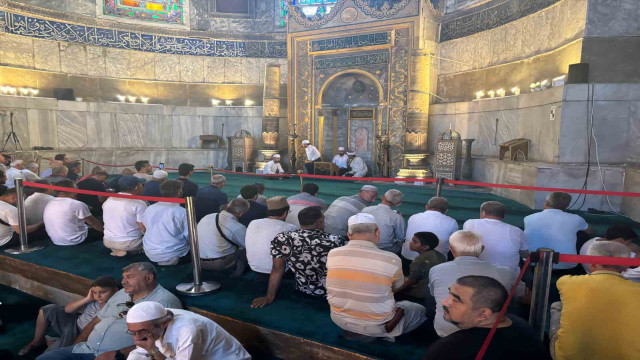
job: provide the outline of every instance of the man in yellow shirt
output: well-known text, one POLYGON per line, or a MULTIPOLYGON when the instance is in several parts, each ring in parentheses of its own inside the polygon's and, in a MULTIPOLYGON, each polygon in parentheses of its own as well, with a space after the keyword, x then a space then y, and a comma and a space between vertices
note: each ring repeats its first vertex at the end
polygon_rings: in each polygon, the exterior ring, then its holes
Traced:
MULTIPOLYGON (((640 284, 624 279, 621 273, 626 270, 626 266, 590 264, 591 275, 561 277, 556 284, 562 301, 553 303, 551 308, 550 347, 553 358, 557 360, 592 359, 608 359, 625 360, 638 359, 640 352, 640 343, 635 337, 640 324, 640 284)), ((595 242, 589 249, 588 255, 628 258, 630 253, 626 246, 612 241, 595 242)))

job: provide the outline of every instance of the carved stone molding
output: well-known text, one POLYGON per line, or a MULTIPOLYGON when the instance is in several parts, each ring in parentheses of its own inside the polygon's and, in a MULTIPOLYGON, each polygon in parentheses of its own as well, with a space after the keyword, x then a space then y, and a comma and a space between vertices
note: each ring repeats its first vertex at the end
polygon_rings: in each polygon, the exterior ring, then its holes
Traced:
POLYGON ((380 19, 390 17, 396 14, 410 4, 411 0, 389 0, 385 1, 382 5, 378 5, 379 1, 363 0, 354 0, 354 4, 364 12, 367 15, 380 19))
POLYGON ((295 6, 289 5, 289 10, 290 18, 292 18, 299 24, 309 29, 317 28, 327 24, 329 22, 336 17, 344 5, 347 0, 339 0, 333 7, 330 12, 325 15, 321 15, 317 13, 311 18, 307 17, 302 11, 302 10, 295 6))

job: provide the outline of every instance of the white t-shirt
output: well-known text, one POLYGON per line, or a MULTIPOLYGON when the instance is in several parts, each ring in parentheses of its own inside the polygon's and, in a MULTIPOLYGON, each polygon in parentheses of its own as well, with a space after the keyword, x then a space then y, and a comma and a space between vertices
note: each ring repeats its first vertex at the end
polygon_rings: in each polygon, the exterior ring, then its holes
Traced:
POLYGON ((51 195, 43 193, 34 193, 25 200, 25 206, 27 222, 27 225, 32 225, 43 221, 43 213, 46 206, 54 197, 51 195))
MULTIPOLYGON (((0 219, 6 223, 13 226, 17 226, 19 223, 18 212, 16 207, 10 204, 0 200, 0 219)), ((0 224, 0 246, 7 244, 11 239, 14 233, 14 229, 10 226, 7 226, 3 224, 0 224)))
POLYGON ((519 273, 520 250, 528 250, 529 249, 526 237, 523 231, 516 227, 499 220, 491 219, 472 219, 465 222, 463 226, 463 230, 473 231, 482 237, 484 249, 479 258, 498 266, 508 267, 514 271, 519 273))
POLYGON ((43 218, 47 234, 48 234, 54 244, 66 246, 79 244, 85 240, 89 229, 83 220, 91 215, 90 211, 87 205, 74 199, 61 197, 57 197, 50 200, 46 206, 43 214, 43 218))
POLYGON ((129 241, 139 239, 144 235, 137 223, 142 223, 143 215, 147 207, 146 203, 140 200, 109 197, 103 204, 104 238, 110 241, 118 242, 119 241, 129 241))
POLYGON ((252 221, 247 228, 245 243, 248 262, 252 270, 257 272, 269 274, 272 269, 272 260, 270 246, 273 239, 281 232, 300 229, 296 226, 276 219, 265 218, 252 221))
POLYGON ((459 229, 458 223, 452 218, 437 211, 429 210, 416 214, 411 216, 408 221, 405 239, 401 253, 403 257, 409 260, 415 259, 419 253, 409 250, 409 244, 413 236, 417 232, 427 231, 433 233, 439 238, 439 245, 435 248, 446 257, 449 251, 449 238, 451 234, 459 229))
POLYGON ((335 155, 332 161, 333 163, 334 164, 340 168, 347 168, 348 157, 346 154, 341 156, 339 155, 335 155))

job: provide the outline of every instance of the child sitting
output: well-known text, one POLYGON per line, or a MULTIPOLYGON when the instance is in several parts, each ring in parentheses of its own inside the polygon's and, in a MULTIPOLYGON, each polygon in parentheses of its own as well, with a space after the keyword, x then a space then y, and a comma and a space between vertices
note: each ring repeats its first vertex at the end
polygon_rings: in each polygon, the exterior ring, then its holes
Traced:
POLYGON ((90 323, 107 302, 118 290, 118 283, 115 278, 108 276, 103 276, 98 278, 93 282, 87 295, 82 299, 70 302, 64 307, 54 304, 50 304, 41 308, 37 317, 36 328, 33 340, 18 353, 19 356, 24 356, 32 351, 42 347, 49 346, 46 352, 52 350, 73 345, 73 344, 81 330, 90 323), (52 343, 46 343, 45 336, 50 326, 60 337, 52 343))
POLYGON ((413 236, 409 246, 411 250, 420 253, 410 264, 410 274, 403 284, 403 285, 393 292, 421 299, 424 298, 429 284, 428 274, 431 268, 442 263, 446 262, 446 257, 434 249, 439 245, 439 238, 432 232, 416 232, 413 236))

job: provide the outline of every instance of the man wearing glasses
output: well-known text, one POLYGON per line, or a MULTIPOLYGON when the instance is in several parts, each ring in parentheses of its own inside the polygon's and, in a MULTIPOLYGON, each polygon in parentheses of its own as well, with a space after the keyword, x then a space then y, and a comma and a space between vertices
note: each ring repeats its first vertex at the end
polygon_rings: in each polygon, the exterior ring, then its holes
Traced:
POLYGON ((153 264, 146 262, 132 263, 123 269, 122 289, 115 294, 100 311, 94 319, 85 327, 76 340, 74 345, 46 353, 38 357, 37 360, 60 360, 64 359, 75 360, 93 359, 102 360, 124 360, 135 347, 132 337, 127 332, 126 315, 135 304, 148 301, 155 301, 166 307, 182 309, 181 304, 177 297, 157 283, 157 274, 153 264))

